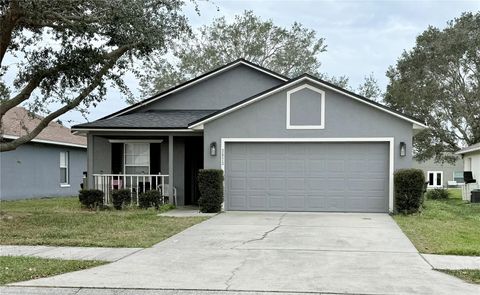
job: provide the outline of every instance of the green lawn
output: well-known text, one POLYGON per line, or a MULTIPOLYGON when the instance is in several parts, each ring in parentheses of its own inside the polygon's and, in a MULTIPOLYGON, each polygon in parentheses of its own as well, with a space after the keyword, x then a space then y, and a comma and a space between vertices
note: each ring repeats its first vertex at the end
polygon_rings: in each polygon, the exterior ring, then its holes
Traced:
POLYGON ((105 264, 105 262, 97 261, 85 261, 69 260, 47 259, 32 257, 18 257, 0 256, 0 285, 16 282, 40 278, 84 269, 105 264))
POLYGON ((157 217, 158 211, 152 210, 130 209, 119 211, 114 210, 100 211, 90 211, 81 208, 77 198, 51 198, 43 199, 16 201, 0 201, 0 244, 7 245, 42 245, 75 246, 122 247, 149 247, 189 227, 206 219, 205 217, 173 218, 169 217, 157 217))
POLYGON ((446 200, 426 200, 424 209, 421 213, 410 215, 395 215, 394 218, 405 233, 421 253, 461 255, 471 255, 480 256, 480 204, 472 204, 466 203, 461 200, 461 190, 457 189, 450 189, 450 198, 446 200))
POLYGON ((460 270, 441 270, 439 269, 437 270, 457 277, 461 279, 470 283, 480 284, 480 270, 472 270, 468 269, 460 270))

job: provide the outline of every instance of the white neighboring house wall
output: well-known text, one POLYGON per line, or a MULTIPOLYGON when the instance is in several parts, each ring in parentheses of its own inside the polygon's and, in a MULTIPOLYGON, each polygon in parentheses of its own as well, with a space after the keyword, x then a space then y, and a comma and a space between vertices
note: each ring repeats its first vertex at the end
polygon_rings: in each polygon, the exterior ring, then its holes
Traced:
POLYGON ((470 200, 470 191, 474 189, 480 189, 480 144, 478 143, 470 147, 460 150, 457 154, 461 155, 463 159, 464 171, 472 171, 473 177, 477 182, 465 186, 463 192, 463 200, 470 200))

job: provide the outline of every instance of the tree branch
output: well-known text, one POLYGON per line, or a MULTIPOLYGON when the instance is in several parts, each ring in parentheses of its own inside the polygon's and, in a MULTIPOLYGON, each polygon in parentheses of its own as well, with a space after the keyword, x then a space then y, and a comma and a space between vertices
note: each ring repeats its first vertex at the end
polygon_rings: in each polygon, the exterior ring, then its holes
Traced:
POLYGON ((102 81, 103 77, 107 74, 110 69, 114 67, 118 59, 127 51, 134 46, 130 45, 131 46, 124 46, 113 51, 108 55, 110 58, 103 66, 95 76, 91 83, 74 99, 64 106, 53 112, 41 120, 39 124, 29 133, 10 142, 0 143, 0 152, 8 151, 16 149, 19 146, 34 139, 42 130, 46 128, 51 121, 78 106, 95 88, 99 86, 102 81))
POLYGON ((27 85, 22 89, 22 91, 12 98, 0 103, 0 120, 1 120, 7 111, 18 105, 29 98, 31 94, 38 86, 45 76, 46 75, 41 75, 36 77, 29 81, 27 85))
POLYGON ((11 41, 14 29, 21 15, 19 8, 18 2, 15 0, 10 0, 10 6, 6 10, 5 14, 0 18, 0 66, 1 66, 8 47, 11 41))

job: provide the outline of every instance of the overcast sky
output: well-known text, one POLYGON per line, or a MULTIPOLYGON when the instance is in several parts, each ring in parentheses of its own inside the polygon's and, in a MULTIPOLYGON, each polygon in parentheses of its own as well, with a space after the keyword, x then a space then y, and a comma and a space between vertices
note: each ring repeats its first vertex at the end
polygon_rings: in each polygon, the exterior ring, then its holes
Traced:
MULTIPOLYGON (((463 12, 480 10, 480 0, 464 1, 353 1, 289 1, 285 0, 269 1, 262 0, 242 1, 223 1, 217 0, 209 3, 201 2, 199 6, 201 15, 198 16, 190 4, 185 10, 192 26, 196 28, 202 25, 211 23, 214 18, 224 16, 228 19, 233 19, 235 14, 239 14, 246 10, 253 10, 255 14, 265 19, 272 19, 275 24, 288 27, 295 21, 302 23, 305 27, 314 29, 318 36, 326 38, 327 51, 321 55, 322 71, 334 76, 345 75, 350 78, 350 83, 355 89, 363 80, 364 76, 373 72, 383 90, 387 84, 385 73, 388 67, 394 64, 403 50, 412 48, 415 43, 415 38, 430 25, 443 28, 447 21, 459 16, 463 12)), ((115 91, 110 91, 106 100, 90 111, 89 120, 94 120, 113 112, 126 106, 124 99, 115 91)), ((77 112, 63 116, 62 120, 72 120, 74 124, 85 121, 77 112)), ((134 92, 138 93, 136 80, 129 76, 127 81, 134 92)))

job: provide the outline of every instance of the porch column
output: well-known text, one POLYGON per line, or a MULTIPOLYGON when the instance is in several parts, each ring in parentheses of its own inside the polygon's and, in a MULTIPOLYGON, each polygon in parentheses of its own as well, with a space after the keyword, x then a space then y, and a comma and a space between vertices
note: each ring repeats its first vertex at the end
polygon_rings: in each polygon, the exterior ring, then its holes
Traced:
POLYGON ((174 193, 173 195, 174 189, 174 179, 173 156, 174 158, 173 151, 173 136, 169 134, 168 141, 168 159, 169 167, 168 165, 169 173, 168 171, 169 179, 168 178, 169 186, 169 197, 170 195, 169 202, 171 204, 173 204, 174 200, 174 193))

